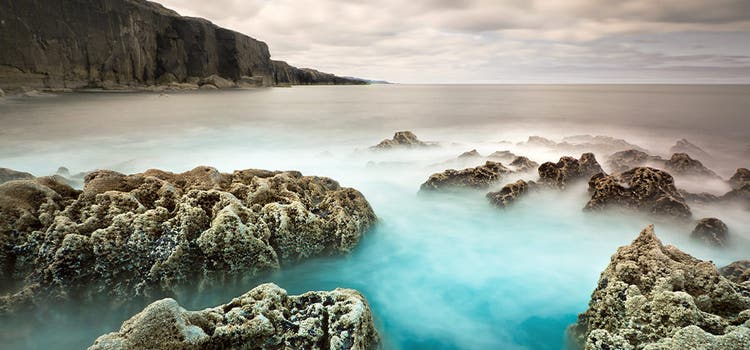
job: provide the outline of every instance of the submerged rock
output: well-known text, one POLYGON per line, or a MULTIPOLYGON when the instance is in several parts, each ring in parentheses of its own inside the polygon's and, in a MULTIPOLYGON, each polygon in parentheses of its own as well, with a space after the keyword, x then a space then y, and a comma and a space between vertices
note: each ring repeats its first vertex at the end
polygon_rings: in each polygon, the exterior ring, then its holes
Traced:
POLYGON ((677 350, 682 349, 750 349, 750 286, 735 283, 722 276, 711 262, 699 260, 672 246, 664 246, 656 236, 652 225, 642 231, 638 238, 628 246, 620 247, 612 257, 609 265, 602 273, 587 310, 579 316, 577 323, 570 328, 570 333, 578 343, 587 349, 677 350))
POLYGON ((655 164, 662 165, 664 161, 661 157, 656 156, 652 156, 640 150, 633 149, 617 152, 609 156, 606 163, 610 171, 614 173, 624 172, 636 167, 641 167, 650 164, 655 164))
POLYGON ((726 224, 722 221, 716 218, 705 218, 698 221, 698 222, 691 234, 691 238, 701 241, 707 244, 718 246, 726 246, 729 234, 729 230, 726 224))
POLYGON ((349 252, 376 219, 367 200, 356 190, 342 187, 334 180, 322 177, 302 176, 298 171, 276 172, 252 169, 226 174, 209 167, 199 167, 179 175, 154 169, 132 176, 105 170, 92 172, 85 177, 84 190, 80 193, 52 178, 10 182, 0 186, 0 256, 3 260, 2 274, 26 283, 26 288, 0 298, 0 310, 16 307, 39 293, 52 296, 81 297, 103 293, 122 299, 170 291, 181 283, 199 283, 251 275, 311 257, 349 252))
POLYGON ((693 159, 686 153, 674 153, 671 158, 664 163, 665 169, 674 174, 693 176, 704 176, 718 178, 718 175, 711 170, 705 167, 700 161, 693 159))
POLYGON ((729 184, 731 185, 733 189, 739 189, 746 185, 750 185, 750 171, 746 168, 738 168, 729 180, 729 184))
POLYGON ((226 304, 198 311, 187 311, 172 299, 163 299, 150 304, 143 311, 124 322, 120 330, 99 337, 88 350, 171 349, 270 349, 366 350, 378 348, 379 337, 373 323, 372 313, 366 300, 359 292, 349 289, 337 289, 325 292, 310 292, 297 296, 288 296, 286 291, 273 284, 263 284, 226 304))
POLYGON ((387 149, 403 147, 405 148, 416 147, 422 147, 429 146, 429 144, 425 142, 419 140, 415 134, 410 131, 397 131, 392 139, 387 139, 382 141, 378 144, 370 148, 373 149, 387 149))
POLYGON ((495 162, 487 161, 485 164, 477 167, 460 170, 449 169, 442 172, 431 175, 426 182, 421 185, 420 191, 433 191, 457 189, 467 188, 472 189, 484 189, 502 180, 503 175, 513 172, 499 162, 495 162))
POLYGON ((7 168, 0 168, 0 184, 8 181, 17 180, 27 180, 35 178, 32 174, 26 172, 22 172, 7 168))
POLYGON ((510 166, 514 167, 515 171, 520 172, 524 172, 532 170, 536 170, 539 166, 539 164, 523 156, 518 156, 510 162, 510 166))
POLYGON ((500 191, 490 192, 486 195, 487 199, 493 204, 501 208, 505 208, 520 197, 523 194, 536 185, 534 182, 527 182, 523 180, 519 180, 504 186, 500 191))
POLYGON ((564 189, 568 183, 576 180, 587 179, 596 174, 603 172, 595 157, 592 153, 584 153, 579 160, 572 157, 562 157, 557 163, 547 162, 539 166, 538 171, 540 178, 540 183, 555 188, 564 189))
POLYGON ((690 209, 681 195, 675 187, 673 177, 665 171, 647 167, 638 167, 623 173, 612 175, 604 175, 595 177, 589 182, 590 190, 593 194, 591 198, 584 208, 588 210, 600 210, 615 206, 637 210, 656 215, 664 215, 679 218, 688 218, 692 215, 690 209))
POLYGON ((737 261, 719 269, 720 274, 731 281, 737 283, 745 283, 749 286, 750 284, 745 282, 750 281, 750 260, 740 260, 742 261, 737 261))
POLYGON ((670 148, 670 153, 685 153, 693 156, 694 157, 701 158, 705 160, 712 157, 705 151, 703 149, 683 138, 677 141, 676 141, 675 145, 670 148))

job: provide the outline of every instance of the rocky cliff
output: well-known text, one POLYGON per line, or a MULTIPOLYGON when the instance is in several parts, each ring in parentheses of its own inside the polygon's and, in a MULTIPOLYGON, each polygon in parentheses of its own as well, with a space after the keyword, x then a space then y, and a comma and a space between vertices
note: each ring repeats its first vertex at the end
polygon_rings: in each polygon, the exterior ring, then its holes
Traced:
POLYGON ((23 87, 36 88, 132 87, 187 82, 197 83, 202 78, 215 75, 237 82, 243 81, 265 86, 297 84, 365 84, 362 80, 344 78, 307 69, 298 69, 283 62, 271 60, 268 47, 265 43, 239 33, 219 27, 204 19, 184 17, 158 4, 143 0, 0 0, 0 89, 13 90, 23 87))

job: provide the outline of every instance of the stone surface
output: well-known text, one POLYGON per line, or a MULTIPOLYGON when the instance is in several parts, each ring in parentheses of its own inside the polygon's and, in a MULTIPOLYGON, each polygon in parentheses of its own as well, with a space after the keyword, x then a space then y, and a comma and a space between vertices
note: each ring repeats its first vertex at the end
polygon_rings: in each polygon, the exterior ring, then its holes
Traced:
POLYGON ((707 168, 699 161, 692 158, 687 153, 676 153, 671 156, 671 158, 664 163, 665 170, 666 170, 673 174, 692 176, 701 176, 718 178, 718 175, 711 170, 707 168))
POLYGON ((719 269, 720 274, 731 281, 738 283, 743 283, 750 284, 745 282, 750 281, 750 260, 740 260, 732 263, 719 269))
POLYGON ((664 246, 655 235, 653 226, 649 226, 628 246, 620 247, 612 257, 609 265, 602 273, 587 310, 579 316, 578 321, 569 331, 572 337, 587 350, 622 349, 640 350, 685 349, 750 349, 750 286, 735 283, 722 276, 711 262, 699 260, 672 246, 664 246))
POLYGON ((664 161, 661 157, 656 156, 652 156, 640 150, 634 149, 629 149, 611 154, 607 159, 606 164, 610 172, 615 173, 624 172, 636 167, 639 167, 647 165, 663 165, 664 161))
POLYGON ((401 148, 422 147, 429 146, 427 142, 420 141, 414 133, 410 131, 399 131, 394 134, 393 139, 387 139, 382 141, 378 144, 370 148, 373 149, 384 149, 401 148))
POLYGON ((32 179, 35 177, 31 174, 26 172, 22 172, 7 168, 0 167, 0 184, 8 181, 17 180, 25 180, 32 179))
POLYGON ((0 88, 7 90, 19 90, 22 86, 33 89, 92 88, 114 89, 192 81, 194 77, 201 78, 216 75, 228 80, 237 81, 244 75, 262 78, 266 85, 307 84, 366 84, 363 80, 337 77, 329 74, 311 74, 309 70, 295 68, 283 62, 271 60, 268 47, 265 43, 239 33, 219 27, 204 19, 182 16, 153 2, 142 0, 42 0, 28 1, 0 0, 0 49, 0 88))
POLYGON ((515 182, 506 185, 499 191, 491 192, 487 193, 486 197, 492 204, 501 208, 505 208, 518 199, 522 195, 528 191, 536 185, 534 182, 527 182, 523 180, 519 180, 515 182))
POLYGON ((509 165, 513 167, 515 171, 519 172, 523 172, 535 170, 539 167, 539 164, 523 156, 518 156, 511 161, 509 165))
POLYGON ((733 189, 739 189, 746 185, 750 185, 750 171, 746 168, 738 168, 729 180, 729 184, 731 185, 733 189))
POLYGON ((695 239, 710 245, 719 246, 726 246, 729 238, 729 230, 726 224, 722 221, 716 218, 705 218, 700 220, 699 220, 691 234, 691 238, 695 239))
POLYGON ((683 138, 677 141, 676 141, 675 145, 670 148, 670 153, 685 153, 697 158, 705 160, 712 158, 705 150, 683 138))
POLYGON ((172 299, 165 299, 154 302, 138 314, 124 322, 120 330, 99 337, 88 350, 109 350, 144 349, 158 350, 181 349, 296 349, 339 350, 365 350, 378 348, 379 337, 373 323, 372 313, 366 299, 354 289, 336 289, 332 291, 310 292, 297 296, 288 296, 286 291, 273 284, 263 284, 226 304, 199 311, 187 311, 172 299))
POLYGON ((304 176, 295 171, 279 172, 250 169, 227 174, 208 167, 200 167, 178 174, 151 169, 141 174, 126 175, 104 169, 86 174, 83 192, 79 192, 51 178, 8 182, 0 186, 0 253, 3 278, 25 283, 25 287, 0 298, 0 311, 35 301, 27 299, 40 293, 51 296, 85 298, 90 295, 109 294, 116 300, 167 292, 184 283, 192 284, 252 275, 311 257, 349 252, 376 219, 366 199, 356 190, 342 187, 334 180, 322 177, 304 176))
POLYGON ((684 199, 674 186, 674 179, 670 174, 662 170, 646 167, 638 167, 623 173, 612 175, 602 175, 593 177, 589 183, 589 188, 593 195, 585 207, 586 210, 600 210, 612 207, 621 207, 645 212, 651 214, 669 216, 682 219, 691 217, 691 211, 684 199))
POLYGON ((477 167, 460 170, 449 169, 443 172, 431 175, 426 182, 421 185, 420 191, 433 191, 463 189, 485 189, 502 180, 503 175, 513 172, 501 163, 488 161, 485 164, 477 167))
POLYGON ((561 157, 557 163, 548 162, 544 163, 538 167, 538 171, 540 178, 540 183, 553 188, 565 189, 566 185, 574 181, 583 179, 587 180, 596 174, 603 172, 595 157, 592 153, 584 153, 579 160, 572 157, 561 157))

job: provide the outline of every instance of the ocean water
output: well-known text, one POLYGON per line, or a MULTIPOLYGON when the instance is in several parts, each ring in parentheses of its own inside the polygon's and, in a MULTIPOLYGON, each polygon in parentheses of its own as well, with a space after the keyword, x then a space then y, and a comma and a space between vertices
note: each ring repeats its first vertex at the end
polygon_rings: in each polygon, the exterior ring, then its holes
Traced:
MULTIPOLYGON (((385 349, 565 349, 565 329, 584 311, 601 272, 618 246, 628 244, 648 223, 654 223, 660 239, 719 266, 750 257, 750 219, 746 211, 735 207, 693 206, 695 217, 718 216, 729 225, 733 239, 731 248, 721 250, 697 244, 689 239, 690 225, 626 213, 583 213, 587 195, 584 183, 562 192, 532 193, 505 211, 489 206, 482 190, 443 194, 418 194, 419 185, 432 173, 448 168, 478 165, 482 160, 455 162, 458 154, 475 148, 484 155, 506 149, 541 163, 574 153, 517 145, 532 134, 556 139, 577 134, 607 135, 625 139, 664 156, 678 138, 687 138, 713 155, 703 161, 726 179, 738 167, 750 167, 750 116, 750 86, 600 85, 453 86, 377 85, 357 87, 304 87, 166 94, 84 93, 42 97, 0 99, 0 166, 47 176, 63 165, 74 173, 103 167, 129 173, 155 168, 181 172, 202 164, 224 171, 248 168, 299 170, 305 174, 330 176, 345 186, 358 188, 371 203, 380 220, 351 255, 312 260, 229 286, 187 286, 175 298, 189 310, 221 304, 261 283, 273 281, 292 294, 343 287, 359 289, 370 302, 385 349), (395 130, 412 130, 423 140, 442 142, 442 147, 373 153, 366 148, 392 135, 395 130)), ((0 343, 4 349, 82 349, 103 333, 117 330, 122 322, 144 306, 144 302, 121 305, 104 303, 51 305, 49 310, 13 316, 0 329, 0 343)), ((717 194, 727 189, 718 184, 683 182, 684 186, 698 187, 717 194)), ((535 174, 515 174, 506 180, 535 179, 535 174)))

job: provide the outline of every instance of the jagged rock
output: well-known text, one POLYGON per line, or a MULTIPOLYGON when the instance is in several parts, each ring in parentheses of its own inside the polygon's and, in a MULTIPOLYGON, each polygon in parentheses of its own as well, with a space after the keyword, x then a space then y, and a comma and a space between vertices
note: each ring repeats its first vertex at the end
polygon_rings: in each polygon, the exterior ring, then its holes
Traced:
POLYGON ((237 81, 243 76, 261 76, 272 85, 301 84, 366 84, 363 80, 338 77, 328 74, 311 74, 309 69, 299 69, 279 61, 273 61, 266 43, 227 29, 221 28, 204 19, 181 16, 175 12, 153 2, 142 0, 46 0, 28 1, 0 0, 0 21, 3 35, 0 35, 0 47, 9 49, 0 50, 0 88, 11 91, 27 87, 33 89, 56 89, 94 87, 111 89, 141 87, 162 83, 188 82, 189 78, 216 75, 228 80, 237 81))
POLYGON ((465 152, 458 156, 458 159, 473 158, 481 158, 481 156, 476 149, 473 149, 473 150, 465 152))
POLYGON ((682 189, 677 190, 680 194, 686 201, 691 202, 703 203, 704 204, 713 203, 719 200, 718 196, 708 193, 704 192, 700 193, 692 193, 682 189))
POLYGON ((700 161, 693 159, 686 153, 674 153, 670 159, 666 161, 664 165, 666 170, 670 171, 672 173, 681 175, 698 176, 705 176, 718 178, 718 175, 704 166, 700 161))
POLYGON ((424 191, 448 190, 465 188, 476 189, 484 189, 502 180, 503 175, 513 172, 502 164, 503 163, 487 161, 485 164, 477 167, 460 170, 449 169, 441 173, 437 173, 430 176, 426 182, 422 184, 420 189, 424 191))
POLYGON ((750 185, 750 171, 746 168, 738 168, 729 180, 729 184, 731 185, 733 189, 739 189, 746 185, 750 185))
POLYGON ((540 136, 529 136, 526 142, 526 144, 536 146, 550 147, 554 147, 557 146, 557 142, 551 140, 540 136))
POLYGON ((741 187, 730 191, 725 194, 718 199, 723 202, 736 203, 743 205, 748 209, 750 209, 750 184, 746 184, 741 187))
POLYGON ((240 275, 248 276, 311 257, 349 252, 375 220, 375 215, 365 198, 356 190, 342 187, 330 178, 303 176, 298 172, 276 172, 248 169, 226 174, 209 167, 199 167, 180 175, 153 169, 141 174, 126 175, 104 169, 86 175, 83 192, 79 192, 52 178, 10 182, 0 185, 0 241, 3 275, 26 283, 26 288, 0 298, 0 312, 24 303, 18 299, 39 294, 83 298, 105 292, 118 300, 154 293, 170 292, 181 283, 230 279, 240 275))
POLYGON ((652 156, 640 150, 631 149, 628 150, 617 152, 609 156, 606 163, 610 171, 614 173, 624 172, 636 167, 644 166, 650 164, 655 164, 662 165, 665 161, 660 157, 656 156, 652 156))
POLYGON ((691 143, 687 139, 683 139, 677 140, 675 145, 670 148, 670 153, 685 153, 693 156, 694 157, 701 158, 705 160, 712 158, 709 154, 701 148, 691 143))
POLYGON ((17 180, 25 180, 32 179, 35 177, 31 174, 26 172, 22 172, 7 168, 0 168, 0 184, 8 181, 17 180))
POLYGON ((517 158, 518 156, 511 152, 509 151, 506 150, 502 151, 495 151, 487 157, 491 160, 496 160, 509 162, 517 158))
POLYGON ((710 262, 697 259, 672 246, 664 246, 656 236, 651 224, 628 246, 620 247, 612 257, 609 265, 602 273, 587 310, 579 316, 578 321, 569 331, 573 338, 587 350, 618 349, 648 350, 707 349, 746 349, 750 347, 750 286, 737 284, 721 276, 715 266, 710 262))
POLYGON ((665 171, 647 167, 639 167, 620 174, 595 176, 589 183, 590 191, 594 193, 585 207, 586 210, 599 210, 617 206, 637 210, 656 215, 664 215, 679 218, 687 218, 691 217, 691 211, 680 194, 675 187, 673 177, 665 171))
POLYGON ((509 165, 514 167, 515 170, 519 172, 523 172, 532 170, 536 170, 539 166, 539 164, 523 156, 519 156, 512 160, 509 165))
POLYGON ((88 350, 118 350, 141 349, 159 350, 178 349, 272 349, 365 350, 378 348, 379 336, 374 326, 372 313, 366 300, 359 292, 349 289, 336 289, 332 291, 310 292, 297 296, 288 296, 286 291, 273 284, 263 284, 224 305, 197 311, 187 311, 172 299, 163 299, 150 304, 143 311, 124 322, 120 330, 99 337, 88 350))
POLYGON ((690 236, 694 239, 699 240, 707 244, 718 246, 726 246, 729 234, 729 230, 726 224, 722 221, 716 218, 705 218, 700 220, 699 221, 690 236))
POLYGON ((403 147, 407 148, 414 147, 424 147, 429 145, 429 144, 419 140, 415 134, 410 131, 397 131, 392 139, 387 139, 382 141, 378 144, 370 148, 373 149, 387 149, 403 147))
POLYGON ((596 174, 603 172, 597 161, 592 153, 584 153, 579 160, 572 157, 561 157, 557 163, 548 162, 544 163, 538 167, 538 171, 540 178, 540 183, 555 188, 564 189, 568 183, 576 180, 587 179, 596 174))
POLYGON ((719 269, 720 274, 731 281, 737 283, 744 283, 750 281, 750 260, 740 260, 742 261, 737 261, 719 269))
POLYGON ((523 180, 519 180, 504 186, 500 191, 490 192, 486 195, 487 199, 493 204, 501 208, 505 208, 529 190, 535 187, 536 184, 533 181, 527 182, 523 180))

